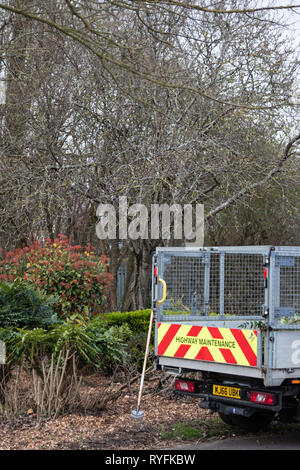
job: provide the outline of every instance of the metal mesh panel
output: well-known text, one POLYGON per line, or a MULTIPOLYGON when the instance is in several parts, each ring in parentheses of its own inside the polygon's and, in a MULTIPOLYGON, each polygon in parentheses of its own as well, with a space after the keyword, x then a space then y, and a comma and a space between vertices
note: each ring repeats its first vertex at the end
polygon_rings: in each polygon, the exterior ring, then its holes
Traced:
POLYGON ((213 313, 218 314, 220 313, 220 254, 211 254, 210 259, 210 271, 209 294, 210 292, 209 299, 209 313, 213 313))
POLYGON ((261 255, 247 254, 225 254, 224 296, 224 311, 226 314, 239 315, 260 315, 262 312, 262 306, 264 303, 264 297, 263 258, 261 255))
POLYGON ((280 307, 291 307, 295 309, 295 314, 298 315, 300 314, 300 258, 295 256, 293 266, 280 266, 280 307))
POLYGON ((172 314, 181 315, 217 315, 221 314, 238 316, 253 315, 261 315, 264 302, 263 256, 259 254, 229 253, 202 253, 194 256, 187 256, 169 255, 164 258, 163 269, 163 277, 167 285, 167 300, 162 306, 164 315, 172 314))
POLYGON ((165 264, 163 277, 167 284, 168 288, 167 301, 163 304, 164 314, 166 314, 170 311, 179 314, 199 314, 204 301, 204 271, 205 267, 202 257, 171 256, 170 264, 165 264))

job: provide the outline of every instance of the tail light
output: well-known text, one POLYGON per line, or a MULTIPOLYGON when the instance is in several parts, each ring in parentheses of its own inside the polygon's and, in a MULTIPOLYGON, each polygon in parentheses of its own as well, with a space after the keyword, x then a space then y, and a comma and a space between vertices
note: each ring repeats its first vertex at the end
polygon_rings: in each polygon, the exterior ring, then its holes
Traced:
POLYGON ((267 288, 268 278, 268 270, 266 267, 264 270, 264 287, 267 288))
POLYGON ((195 391, 195 384, 194 382, 180 379, 176 379, 175 382, 175 389, 181 391, 191 392, 194 393, 195 391))
POLYGON ((275 398, 274 394, 267 393, 254 391, 251 391, 250 394, 250 401, 258 404, 269 405, 274 405, 275 403, 275 398))

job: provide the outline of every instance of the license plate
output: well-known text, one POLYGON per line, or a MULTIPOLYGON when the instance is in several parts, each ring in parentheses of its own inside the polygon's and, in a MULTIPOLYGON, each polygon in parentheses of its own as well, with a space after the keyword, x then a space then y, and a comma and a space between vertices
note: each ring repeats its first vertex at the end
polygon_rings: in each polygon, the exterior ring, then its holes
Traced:
POLYGON ((213 395, 214 395, 231 398, 240 399, 240 390, 239 388, 231 387, 220 385, 215 385, 214 383, 213 388, 213 395))

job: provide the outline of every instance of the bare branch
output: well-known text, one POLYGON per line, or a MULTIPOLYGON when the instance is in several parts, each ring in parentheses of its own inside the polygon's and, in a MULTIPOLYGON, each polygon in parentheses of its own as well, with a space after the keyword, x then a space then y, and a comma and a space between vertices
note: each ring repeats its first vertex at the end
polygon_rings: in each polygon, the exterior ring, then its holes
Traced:
POLYGON ((173 0, 131 0, 130 4, 131 3, 139 4, 147 4, 159 6, 159 5, 176 6, 186 9, 199 11, 207 13, 220 14, 236 14, 253 13, 261 11, 280 10, 288 10, 300 8, 300 4, 296 5, 286 5, 270 6, 251 8, 221 9, 223 8, 209 8, 198 5, 194 3, 191 3, 173 0))
POLYGON ((294 144, 296 144, 300 139, 300 133, 294 137, 294 138, 290 140, 286 146, 282 156, 279 160, 276 166, 272 168, 266 176, 260 180, 244 188, 236 193, 224 202, 213 209, 205 216, 205 220, 209 220, 209 219, 225 209, 231 206, 237 201, 246 195, 248 195, 252 190, 256 188, 261 187, 272 179, 276 174, 280 172, 283 165, 291 156, 290 152, 294 144))
MULTIPOLYGON (((297 104, 288 102, 266 106, 237 102, 229 102, 211 95, 203 91, 198 88, 180 83, 173 83, 156 78, 147 73, 143 72, 127 63, 116 58, 101 49, 98 43, 88 36, 73 28, 64 26, 43 16, 40 16, 34 12, 26 9, 18 8, 7 5, 0 2, 0 9, 6 10, 16 14, 21 15, 31 20, 37 21, 45 24, 76 41, 93 53, 100 59, 116 66, 157 86, 170 89, 190 91, 199 95, 206 99, 222 105, 231 106, 252 110, 269 110, 284 106, 298 106, 297 104)), ((219 13, 243 13, 252 9, 245 10, 219 10, 219 13)), ((192 8, 187 4, 182 4, 179 2, 171 1, 167 4, 182 6, 192 8)), ((277 7, 263 8, 256 10, 267 9, 292 8, 290 7, 277 7)), ((87 23, 76 10, 76 16, 80 18, 86 25, 87 23)), ((74 7, 71 8, 70 0, 66 0, 69 7, 75 15, 74 7)), ((165 2, 153 1, 154 5, 165 4, 165 2)), ((204 11, 208 10, 200 7, 196 9, 204 11)), ((294 9, 300 7, 296 5, 294 9)), ((89 31, 91 28, 87 25, 89 31)), ((213 13, 214 11, 208 11, 213 13)), ((108 40, 107 36, 105 39, 108 40)))

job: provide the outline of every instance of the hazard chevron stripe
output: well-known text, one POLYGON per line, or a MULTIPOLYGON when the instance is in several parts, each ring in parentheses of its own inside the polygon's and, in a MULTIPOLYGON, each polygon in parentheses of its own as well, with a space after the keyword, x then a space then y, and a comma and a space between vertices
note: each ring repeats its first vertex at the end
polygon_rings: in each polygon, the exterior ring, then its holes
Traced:
POLYGON ((172 326, 171 324, 167 331, 160 343, 158 347, 158 355, 164 355, 164 354, 166 350, 169 346, 176 334, 180 328, 180 325, 174 324, 172 326))
POLYGON ((232 329, 232 333, 236 339, 240 347, 248 361, 250 366, 256 366, 257 360, 257 354, 255 354, 247 340, 245 335, 242 330, 236 329, 232 329))
POLYGON ((159 323, 157 335, 157 355, 162 356, 190 359, 255 367, 257 366, 257 330, 251 330, 232 328, 222 328, 181 324, 159 323))

